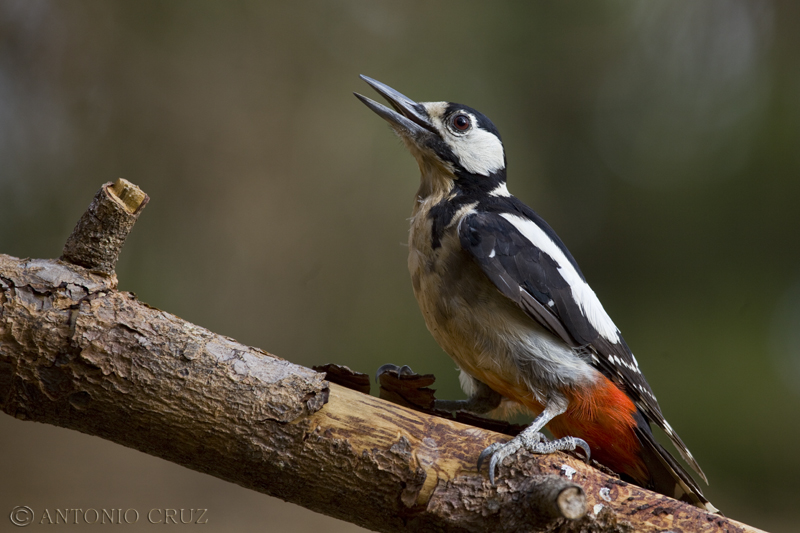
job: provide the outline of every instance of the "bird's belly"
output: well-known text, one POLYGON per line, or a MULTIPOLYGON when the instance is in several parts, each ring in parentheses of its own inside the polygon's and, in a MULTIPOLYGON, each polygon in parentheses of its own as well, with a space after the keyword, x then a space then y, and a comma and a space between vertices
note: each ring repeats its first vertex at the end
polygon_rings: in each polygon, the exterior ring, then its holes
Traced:
POLYGON ((513 302, 499 292, 474 261, 461 250, 456 236, 444 236, 441 248, 425 253, 410 246, 409 266, 415 294, 427 326, 437 342, 461 369, 502 395, 524 406, 535 413, 540 411, 551 392, 582 383, 594 381, 596 372, 569 347, 530 318, 513 302), (459 246, 452 253, 441 253, 448 245, 459 246))

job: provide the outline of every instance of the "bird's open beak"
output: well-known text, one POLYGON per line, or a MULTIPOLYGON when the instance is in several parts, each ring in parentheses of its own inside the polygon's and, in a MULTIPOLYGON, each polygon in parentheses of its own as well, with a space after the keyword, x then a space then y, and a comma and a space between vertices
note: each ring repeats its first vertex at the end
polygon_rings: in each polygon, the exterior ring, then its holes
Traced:
POLYGON ((393 110, 362 95, 354 93, 356 97, 376 113, 387 121, 396 129, 404 133, 414 136, 424 133, 436 132, 429 119, 424 107, 388 86, 369 77, 363 75, 359 76, 389 102, 395 110, 393 110))

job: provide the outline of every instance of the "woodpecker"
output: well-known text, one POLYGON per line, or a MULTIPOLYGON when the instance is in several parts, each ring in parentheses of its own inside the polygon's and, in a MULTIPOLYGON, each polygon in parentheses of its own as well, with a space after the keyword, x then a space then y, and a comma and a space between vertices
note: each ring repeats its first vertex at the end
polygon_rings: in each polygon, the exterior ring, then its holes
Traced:
POLYGON ((665 419, 659 405, 634 356, 563 242, 540 216, 508 191, 506 180, 506 158, 500 134, 490 119, 469 106, 447 102, 416 102, 381 82, 362 75, 362 79, 388 101, 392 109, 355 92, 356 97, 388 122, 418 162, 422 177, 411 215, 408 264, 414 292, 430 333, 461 370, 460 383, 470 399, 452 401, 438 400, 434 407, 452 410, 463 409, 482 414, 503 406, 518 406, 536 415, 532 423, 511 441, 492 444, 479 455, 478 466, 489 457, 489 478, 494 485, 496 465, 522 447, 536 454, 581 448, 584 453, 634 483, 716 513, 691 476, 653 437, 650 422, 661 428, 694 471, 707 483, 707 479, 687 447, 665 419), (540 431, 546 426, 557 439, 549 442, 540 431))

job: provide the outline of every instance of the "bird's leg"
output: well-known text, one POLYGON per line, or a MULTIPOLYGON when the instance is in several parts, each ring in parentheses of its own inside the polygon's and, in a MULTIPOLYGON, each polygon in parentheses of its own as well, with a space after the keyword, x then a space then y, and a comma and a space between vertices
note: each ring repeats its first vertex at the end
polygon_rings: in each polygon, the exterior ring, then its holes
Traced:
POLYGON ((483 462, 487 457, 491 457, 489 464, 489 478, 491 483, 495 485, 495 470, 502 460, 523 448, 533 453, 548 454, 557 451, 574 450, 579 447, 585 452, 587 463, 590 457, 590 449, 588 444, 582 439, 570 436, 551 441, 547 441, 541 431, 552 419, 566 411, 566 401, 561 398, 548 400, 546 407, 536 419, 521 433, 508 442, 502 443, 495 443, 483 450, 479 457, 477 467, 479 471, 483 462))
POLYGON ((462 400, 435 400, 434 407, 436 409, 452 412, 461 410, 470 412, 476 414, 485 414, 497 408, 500 404, 503 397, 483 382, 473 379, 474 385, 474 391, 470 398, 462 400))

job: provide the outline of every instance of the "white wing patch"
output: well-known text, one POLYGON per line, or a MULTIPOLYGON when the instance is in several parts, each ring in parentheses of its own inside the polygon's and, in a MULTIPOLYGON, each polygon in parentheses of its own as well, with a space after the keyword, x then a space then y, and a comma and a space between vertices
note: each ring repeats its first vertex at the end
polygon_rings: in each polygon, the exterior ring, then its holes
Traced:
POLYGON ((610 342, 619 343, 619 331, 603 307, 593 290, 581 277, 562 251, 548 235, 534 222, 512 214, 503 213, 499 214, 512 224, 524 236, 534 245, 552 258, 558 266, 559 272, 564 279, 571 287, 572 296, 582 313, 599 334, 610 342))

